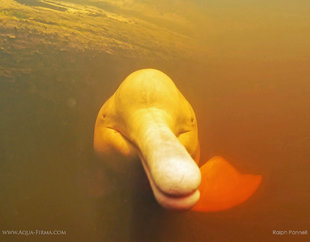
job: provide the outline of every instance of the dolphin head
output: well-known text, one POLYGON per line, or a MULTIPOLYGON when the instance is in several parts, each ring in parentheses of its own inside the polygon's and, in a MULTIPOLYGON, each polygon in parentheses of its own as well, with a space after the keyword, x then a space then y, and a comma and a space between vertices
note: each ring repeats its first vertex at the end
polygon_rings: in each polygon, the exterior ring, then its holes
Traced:
POLYGON ((119 169, 130 161, 132 157, 139 156, 155 197, 159 204, 166 208, 180 210, 190 209, 198 202, 200 195, 198 188, 201 181, 201 175, 197 164, 199 159, 199 144, 196 117, 191 106, 177 88, 171 79, 164 73, 154 69, 142 69, 131 74, 124 80, 116 91, 101 108, 97 117, 94 134, 94 150, 111 166, 119 169), (119 157, 116 159, 110 158, 119 157))

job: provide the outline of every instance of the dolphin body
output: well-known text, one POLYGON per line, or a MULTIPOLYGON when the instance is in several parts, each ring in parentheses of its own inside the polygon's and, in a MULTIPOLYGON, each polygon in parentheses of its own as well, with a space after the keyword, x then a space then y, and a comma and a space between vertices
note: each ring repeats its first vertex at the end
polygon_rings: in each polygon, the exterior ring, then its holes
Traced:
POLYGON ((168 76, 162 72, 154 69, 143 69, 132 73, 124 80, 114 94, 104 104, 99 111, 96 121, 94 133, 94 148, 96 153, 103 158, 106 164, 117 172, 126 172, 138 156, 140 158, 154 195, 159 204, 168 209, 181 210, 187 210, 193 208, 193 211, 213 212, 231 208, 247 200, 255 191, 261 183, 261 175, 241 174, 230 164, 220 156, 213 157, 199 169, 198 165, 200 153, 196 115, 191 106, 168 76))

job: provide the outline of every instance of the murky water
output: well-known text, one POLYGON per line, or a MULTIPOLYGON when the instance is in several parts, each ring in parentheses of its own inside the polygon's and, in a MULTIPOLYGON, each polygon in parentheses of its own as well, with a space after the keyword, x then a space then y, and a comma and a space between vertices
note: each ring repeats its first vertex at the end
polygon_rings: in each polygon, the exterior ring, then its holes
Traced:
MULTIPOLYGON (((0 228, 6 230, 66 230, 67 236, 16 236, 0 235, 4 240, 89 241, 271 241, 277 239, 290 240, 309 239, 309 235, 279 237, 272 234, 272 230, 309 230, 310 111, 310 20, 306 9, 310 7, 308 2, 299 0, 299 5, 285 1, 256 1, 249 3, 242 1, 212 1, 207 4, 200 1, 178 3, 159 1, 155 9, 168 15, 174 12, 176 16, 185 16, 188 22, 169 22, 163 27, 190 36, 198 46, 192 54, 184 54, 178 49, 179 55, 171 56, 164 45, 151 46, 147 53, 154 53, 154 57, 139 52, 118 49, 110 53, 93 48, 83 49, 61 49, 55 43, 61 34, 43 36, 51 42, 36 42, 40 37, 39 30, 19 29, 13 30, 1 21, 0 87, 0 228), (141 165, 137 164, 125 175, 111 173, 94 155, 92 144, 94 124, 98 110, 125 77, 133 71, 148 67, 157 68, 169 75, 194 108, 197 115, 202 152, 202 164, 214 155, 221 155, 243 173, 263 174, 263 182, 258 191, 245 203, 230 210, 216 213, 183 213, 167 212, 157 205, 146 182, 141 165), (165 58, 157 53, 168 53, 165 58)), ((159 26, 165 19, 155 18, 156 12, 149 16, 144 8, 151 5, 151 1, 140 1, 136 13, 130 7, 119 10, 108 1, 95 1, 97 7, 109 6, 109 11, 131 17, 148 15, 147 20, 159 26)), ((70 1, 75 3, 91 5, 91 1, 70 1)), ((64 6, 54 5, 53 10, 57 11, 64 6)), ((34 2, 29 7, 40 7, 34 2)), ((130 33, 131 28, 123 28, 130 33)), ((185 46, 193 42, 183 42, 185 46)), ((136 1, 126 1, 132 4, 136 1)))

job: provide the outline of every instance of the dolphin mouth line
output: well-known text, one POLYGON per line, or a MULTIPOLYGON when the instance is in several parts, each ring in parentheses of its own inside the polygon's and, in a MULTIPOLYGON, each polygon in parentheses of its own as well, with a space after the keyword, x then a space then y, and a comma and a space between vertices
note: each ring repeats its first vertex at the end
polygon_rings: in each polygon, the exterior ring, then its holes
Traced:
POLYGON ((186 194, 180 195, 172 194, 168 194, 162 191, 162 190, 155 182, 147 164, 141 152, 135 144, 130 141, 122 132, 114 127, 109 126, 111 127, 106 127, 118 133, 136 148, 138 152, 138 155, 140 159, 149 182, 153 193, 155 198, 158 202, 162 206, 168 209, 175 210, 188 210, 195 206, 195 205, 198 201, 200 198, 200 192, 198 188, 186 194))
POLYGON ((200 197, 200 193, 198 189, 198 188, 195 190, 185 195, 179 196, 173 195, 169 195, 161 191, 160 187, 158 187, 156 183, 155 183, 151 173, 142 155, 139 153, 140 160, 142 161, 142 164, 149 181, 151 187, 154 195, 157 201, 164 207, 168 209, 179 210, 188 210, 194 206, 198 201, 200 197))

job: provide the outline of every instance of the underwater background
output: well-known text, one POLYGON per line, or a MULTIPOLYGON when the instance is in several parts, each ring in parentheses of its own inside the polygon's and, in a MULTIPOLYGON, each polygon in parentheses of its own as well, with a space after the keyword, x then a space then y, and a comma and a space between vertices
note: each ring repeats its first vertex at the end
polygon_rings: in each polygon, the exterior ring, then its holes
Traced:
POLYGON ((309 235, 274 235, 273 230, 309 230, 310 195, 309 191, 310 147, 310 2, 303 0, 296 1, 194 0, 136 0, 1 0, 0 5, 0 230, 58 229, 67 231, 65 236, 12 236, 0 234, 2 241, 43 240, 50 241, 261 241, 309 239, 309 235), (104 175, 104 168, 93 154, 93 130, 97 114, 101 106, 114 92, 123 79, 132 72, 142 68, 155 68, 167 73, 196 111, 201 147, 201 165, 216 154, 222 156, 243 173, 261 174, 263 178, 260 188, 247 202, 230 210, 214 213, 199 213, 195 212, 177 213, 163 210, 155 201, 150 191, 128 172, 129 183, 123 183, 117 174, 104 175), (116 185, 111 188, 104 186, 106 179, 114 179, 116 185))

